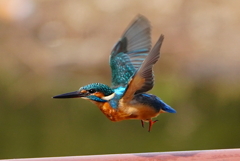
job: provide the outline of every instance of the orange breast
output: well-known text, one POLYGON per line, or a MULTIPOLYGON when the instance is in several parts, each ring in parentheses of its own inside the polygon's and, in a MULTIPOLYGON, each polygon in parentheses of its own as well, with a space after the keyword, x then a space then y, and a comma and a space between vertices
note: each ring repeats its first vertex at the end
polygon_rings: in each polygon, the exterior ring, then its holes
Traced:
POLYGON ((97 102, 93 102, 96 104, 106 117, 112 121, 119 121, 131 119, 149 120, 150 119, 157 116, 159 113, 160 112, 156 112, 153 108, 149 107, 146 107, 142 105, 134 106, 127 104, 129 105, 121 105, 121 102, 119 108, 117 109, 112 108, 108 102, 101 103, 97 102))
POLYGON ((107 102, 101 103, 97 102, 93 102, 96 104, 106 117, 112 121, 120 121, 129 119, 133 119, 137 117, 137 116, 134 115, 130 113, 125 113, 127 112, 120 110, 122 109, 116 109, 112 108, 110 104, 107 102))

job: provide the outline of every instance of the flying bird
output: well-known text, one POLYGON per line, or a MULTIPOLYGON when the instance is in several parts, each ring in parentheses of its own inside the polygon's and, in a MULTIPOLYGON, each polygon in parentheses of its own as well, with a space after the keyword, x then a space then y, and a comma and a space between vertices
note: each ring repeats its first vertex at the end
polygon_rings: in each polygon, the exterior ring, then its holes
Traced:
POLYGON ((158 97, 154 95, 146 93, 153 88, 154 83, 153 66, 158 60, 160 56, 160 49, 165 36, 161 35, 151 50, 151 25, 147 18, 141 15, 138 15, 129 26, 120 39, 113 48, 111 52, 109 62, 112 75, 111 86, 99 83, 94 83, 81 87, 76 91, 55 96, 52 98, 81 98, 89 100, 95 104, 102 112, 106 117, 112 121, 119 121, 133 119, 141 120, 142 127, 144 127, 144 122, 148 122, 149 126, 148 131, 150 132, 153 124, 158 120, 152 120, 161 113, 175 113, 177 112, 158 97))

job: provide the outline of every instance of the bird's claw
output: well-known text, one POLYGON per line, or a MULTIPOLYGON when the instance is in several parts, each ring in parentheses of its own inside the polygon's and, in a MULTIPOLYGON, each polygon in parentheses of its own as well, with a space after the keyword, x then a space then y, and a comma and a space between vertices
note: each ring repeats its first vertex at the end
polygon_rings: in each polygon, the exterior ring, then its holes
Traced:
POLYGON ((154 120, 149 120, 149 128, 148 132, 150 132, 153 124, 157 122, 159 120, 152 121, 154 120))
MULTIPOLYGON (((152 121, 154 120, 149 120, 149 127, 148 132, 150 132, 153 125, 153 124, 157 122, 159 120, 156 120, 152 121)), ((144 129, 144 122, 145 121, 141 120, 141 124, 144 129)))
POLYGON ((141 120, 141 124, 144 129, 144 122, 145 121, 141 120))

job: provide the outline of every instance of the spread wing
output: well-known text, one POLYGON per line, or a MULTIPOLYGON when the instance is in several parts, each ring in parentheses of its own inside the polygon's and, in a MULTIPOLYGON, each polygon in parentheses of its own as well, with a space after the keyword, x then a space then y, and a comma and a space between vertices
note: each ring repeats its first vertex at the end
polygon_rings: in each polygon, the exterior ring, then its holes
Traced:
POLYGON ((127 87, 129 81, 137 70, 138 70, 149 52, 151 48, 151 29, 150 22, 143 16, 140 15, 136 17, 136 18, 130 25, 125 32, 121 38, 114 47, 111 53, 110 58, 110 65, 112 73, 112 88, 115 89, 121 87, 127 87))
POLYGON ((152 89, 154 83, 153 66, 158 60, 160 56, 160 50, 164 37, 165 36, 161 35, 157 42, 149 54, 144 61, 139 69, 132 78, 131 81, 130 81, 126 91, 122 98, 123 98, 124 102, 126 101, 127 102, 131 100, 135 94, 150 91, 148 90, 152 89))

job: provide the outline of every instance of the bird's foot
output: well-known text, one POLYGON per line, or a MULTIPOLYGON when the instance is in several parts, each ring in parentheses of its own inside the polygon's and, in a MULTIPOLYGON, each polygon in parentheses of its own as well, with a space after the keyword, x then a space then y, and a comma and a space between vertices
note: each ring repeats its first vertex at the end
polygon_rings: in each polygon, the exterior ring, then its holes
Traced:
POLYGON ((149 120, 149 128, 148 132, 150 132, 153 124, 157 122, 159 120, 152 121, 154 120, 149 120))
POLYGON ((145 121, 141 120, 141 124, 144 129, 144 122, 145 121))

